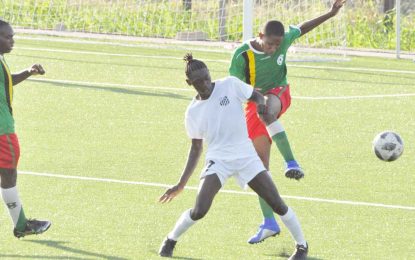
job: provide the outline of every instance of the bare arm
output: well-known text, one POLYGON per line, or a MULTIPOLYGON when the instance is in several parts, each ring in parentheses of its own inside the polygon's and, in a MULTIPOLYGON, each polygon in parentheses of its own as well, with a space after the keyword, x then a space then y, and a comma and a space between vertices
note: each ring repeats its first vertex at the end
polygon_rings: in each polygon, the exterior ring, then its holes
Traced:
POLYGON ((185 168, 182 173, 179 182, 171 188, 170 188, 159 198, 159 202, 164 203, 169 202, 181 192, 184 188, 190 177, 194 171, 197 165, 203 150, 203 139, 192 139, 192 144, 188 156, 185 168))
POLYGON ((307 33, 326 21, 331 18, 335 16, 344 4, 346 0, 335 0, 330 10, 326 13, 318 17, 308 21, 304 22, 298 26, 301 30, 301 36, 307 33))
POLYGON ((203 140, 201 139, 192 139, 192 142, 191 147, 189 151, 188 157, 185 168, 180 178, 178 185, 183 189, 186 184, 187 184, 188 180, 194 171, 197 165, 203 150, 203 140))
POLYGON ((31 68, 27 69, 15 74, 12 74, 12 81, 13 85, 16 85, 33 75, 41 75, 45 74, 45 70, 43 68, 40 64, 33 64, 31 68))

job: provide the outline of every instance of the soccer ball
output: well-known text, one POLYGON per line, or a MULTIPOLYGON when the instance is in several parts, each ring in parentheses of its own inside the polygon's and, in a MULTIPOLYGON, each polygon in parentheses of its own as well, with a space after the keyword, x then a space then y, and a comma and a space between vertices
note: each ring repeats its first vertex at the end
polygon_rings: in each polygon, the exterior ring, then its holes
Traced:
POLYGON ((393 161, 397 159, 402 155, 404 146, 403 147, 403 142, 401 138, 397 133, 390 131, 384 131, 386 132, 379 133, 374 139, 372 144, 374 152, 378 158, 384 161, 393 161))

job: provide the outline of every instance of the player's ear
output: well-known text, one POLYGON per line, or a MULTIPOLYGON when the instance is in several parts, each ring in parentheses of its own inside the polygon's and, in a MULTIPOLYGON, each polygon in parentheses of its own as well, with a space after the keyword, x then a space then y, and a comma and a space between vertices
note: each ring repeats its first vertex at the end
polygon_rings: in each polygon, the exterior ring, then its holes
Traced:
POLYGON ((264 39, 262 38, 266 35, 265 34, 261 32, 260 31, 258 35, 260 39, 264 39))
POLYGON ((188 85, 192 85, 192 83, 190 79, 186 79, 186 81, 188 85))

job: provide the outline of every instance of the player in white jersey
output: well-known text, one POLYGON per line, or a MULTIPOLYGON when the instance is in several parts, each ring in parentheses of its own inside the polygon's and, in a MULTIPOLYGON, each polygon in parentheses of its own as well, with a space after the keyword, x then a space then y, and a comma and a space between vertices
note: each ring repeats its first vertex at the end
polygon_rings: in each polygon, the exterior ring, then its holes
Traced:
POLYGON ((232 76, 212 82, 208 69, 202 61, 193 59, 192 54, 188 54, 184 57, 187 63, 186 69, 187 83, 195 88, 198 94, 191 102, 187 109, 185 119, 187 133, 192 142, 186 165, 178 183, 164 193, 158 200, 163 203, 169 202, 182 191, 197 165, 202 151, 203 141, 207 141, 206 165, 201 174, 201 180, 195 206, 191 209, 185 211, 178 220, 174 228, 167 236, 163 242, 159 252, 160 256, 171 257, 178 238, 191 226, 206 215, 212 203, 215 196, 229 177, 234 176, 242 187, 249 186, 273 208, 274 212, 280 215, 282 221, 288 228, 296 243, 296 249, 290 259, 306 259, 308 251, 308 246, 305 240, 299 223, 294 212, 284 203, 262 162, 258 156, 248 134, 243 107, 242 105, 249 100, 257 103, 257 111, 261 118, 266 114, 266 110, 264 97, 249 85, 232 76))

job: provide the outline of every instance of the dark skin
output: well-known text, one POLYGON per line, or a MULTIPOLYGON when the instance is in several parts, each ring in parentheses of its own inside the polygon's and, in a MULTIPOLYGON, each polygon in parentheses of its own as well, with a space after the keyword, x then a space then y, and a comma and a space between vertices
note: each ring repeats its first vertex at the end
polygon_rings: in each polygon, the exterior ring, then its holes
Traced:
MULTIPOLYGON (((269 36, 266 35, 262 32, 260 32, 257 38, 251 41, 251 45, 256 49, 266 54, 271 55, 278 49, 283 40, 284 36, 277 36, 273 35, 269 36)), ((298 25, 301 31, 301 36, 302 36, 309 32, 337 14, 347 0, 335 0, 330 10, 326 13, 320 16, 308 21, 303 22, 302 24, 298 25)))
MULTIPOLYGON (((12 51, 14 44, 14 32, 11 26, 7 25, 2 25, 4 26, 0 26, 0 54, 1 56, 12 51)), ((43 68, 40 64, 34 64, 29 68, 18 73, 12 74, 12 82, 13 86, 18 84, 33 75, 41 75, 45 74, 45 70, 43 68)), ((16 186, 17 174, 17 169, 6 169, 0 168, 1 188, 6 189, 16 186)))
MULTIPOLYGON (((0 27, 0 55, 2 55, 2 57, 5 53, 9 53, 12 51, 14 44, 14 32, 11 26, 7 25, 5 25, 0 27)), ((16 85, 25 80, 29 77, 33 75, 41 75, 45 74, 45 70, 43 68, 40 64, 34 64, 29 68, 17 73, 13 74, 12 75, 12 79, 13 85, 16 85)))
MULTIPOLYGON (((265 170, 254 177, 248 184, 251 188, 269 204, 277 214, 284 215, 288 209, 278 192, 276 187, 267 172, 265 170)), ((195 204, 191 211, 191 219, 196 220, 203 218, 209 210, 215 196, 219 191, 221 187, 221 183, 216 173, 208 176, 201 180, 201 187, 197 196, 195 204)), ((185 168, 177 184, 167 190, 158 200, 162 203, 169 202, 182 192, 185 186, 196 167, 202 153, 203 143, 203 139, 192 139, 192 142, 185 168)), ((192 72, 186 80, 188 84, 193 86, 198 93, 196 99, 204 100, 209 98, 215 86, 211 81, 210 75, 207 68, 192 72)), ((248 100, 255 102, 260 113, 259 115, 262 119, 265 112, 265 101, 262 95, 258 91, 253 91, 252 97, 248 100)))
MULTIPOLYGON (((285 36, 266 35, 262 32, 260 32, 257 38, 251 41, 251 45, 257 50, 263 52, 268 55, 271 55, 278 50, 285 36)), ((326 13, 314 19, 304 22, 298 26, 301 30, 301 36, 309 32, 337 14, 347 0, 335 0, 330 10, 326 13)), ((282 107, 280 99, 274 95, 270 94, 265 95, 267 113, 263 120, 266 125, 270 125, 277 120, 277 116, 280 114, 282 107)), ((267 136, 259 136, 253 140, 254 146, 265 167, 269 170, 269 165, 271 144, 267 136)))

